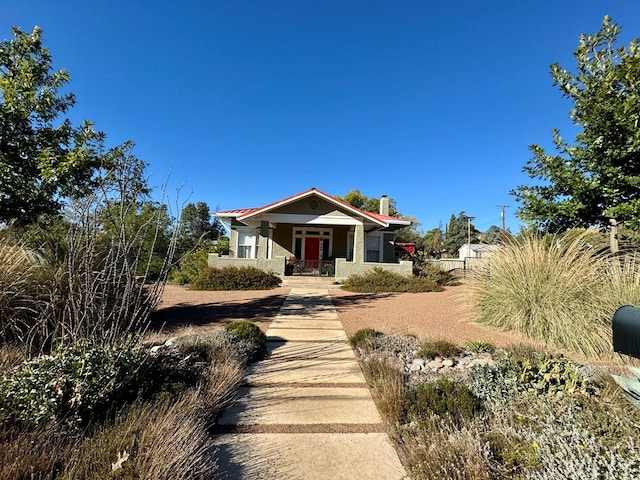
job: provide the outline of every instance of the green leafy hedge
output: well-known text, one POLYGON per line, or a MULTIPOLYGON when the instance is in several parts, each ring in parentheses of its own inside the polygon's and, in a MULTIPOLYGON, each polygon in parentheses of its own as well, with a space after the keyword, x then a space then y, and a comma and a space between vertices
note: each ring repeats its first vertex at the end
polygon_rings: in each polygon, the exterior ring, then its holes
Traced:
POLYGON ((371 271, 361 275, 352 275, 342 282, 342 289, 354 292, 363 293, 407 292, 414 293, 438 291, 442 291, 443 287, 430 278, 405 276, 376 267, 371 271))
POLYGON ((259 290, 270 289, 278 287, 282 280, 274 274, 263 271, 254 267, 233 267, 213 268, 207 267, 194 279, 192 288, 199 290, 259 290))

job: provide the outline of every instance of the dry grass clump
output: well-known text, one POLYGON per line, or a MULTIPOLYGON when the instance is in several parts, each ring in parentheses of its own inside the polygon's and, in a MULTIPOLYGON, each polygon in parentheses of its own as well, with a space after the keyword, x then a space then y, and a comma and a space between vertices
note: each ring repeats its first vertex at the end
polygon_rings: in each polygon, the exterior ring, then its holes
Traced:
POLYGON ((7 342, 19 342, 26 345, 33 329, 37 328, 37 324, 46 310, 47 304, 46 290, 49 283, 43 273, 43 260, 23 243, 12 239, 3 233, 0 237, 0 292, 0 338, 7 342))
POLYGON ((42 422, 37 427, 3 418, 0 408, 0 479, 47 479, 114 478, 129 480, 144 478, 165 479, 212 479, 217 468, 215 453, 209 431, 220 411, 233 401, 242 378, 243 364, 235 353, 205 345, 209 350, 205 356, 209 361, 198 384, 177 395, 170 390, 161 392, 150 400, 140 400, 108 415, 106 420, 93 419, 82 429, 69 429, 63 423, 42 422))
POLYGON ((479 312, 478 321, 492 326, 517 330, 532 338, 557 348, 563 348, 595 358, 607 357, 611 352, 611 318, 616 309, 623 304, 640 302, 640 260, 634 256, 611 256, 598 247, 588 243, 589 236, 585 235, 545 238, 529 236, 513 242, 492 256, 491 261, 484 270, 480 270, 472 283, 472 294, 479 312))
POLYGON ((165 401, 154 405, 135 406, 120 414, 111 422, 95 429, 93 433, 85 437, 61 432, 54 424, 32 431, 3 430, 1 434, 2 444, 0 451, 0 478, 7 479, 32 478, 66 480, 85 478, 106 478, 135 479, 139 478, 172 479, 211 478, 217 467, 214 458, 212 441, 206 431, 203 419, 192 413, 201 401, 199 391, 192 391, 175 401, 165 401))
POLYGON ((371 357, 366 360, 363 365, 363 369, 366 380, 376 393, 375 397, 378 408, 381 414, 389 421, 393 423, 399 421, 402 417, 406 409, 405 400, 406 393, 404 385, 403 374, 399 367, 395 365, 388 359, 375 357, 371 357))

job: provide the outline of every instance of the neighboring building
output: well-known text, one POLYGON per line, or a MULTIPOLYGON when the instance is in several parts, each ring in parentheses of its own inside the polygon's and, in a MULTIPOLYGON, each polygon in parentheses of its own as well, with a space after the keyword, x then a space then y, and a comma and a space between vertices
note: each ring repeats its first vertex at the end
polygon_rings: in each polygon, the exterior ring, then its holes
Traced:
POLYGON ((458 249, 459 255, 459 259, 472 258, 488 258, 496 251, 500 250, 500 246, 496 245, 482 244, 465 244, 458 249))
POLYGON ((227 257, 210 254, 208 262, 210 267, 235 266, 252 266, 281 275, 292 274, 322 275, 333 276, 338 280, 379 267, 408 275, 412 274, 412 262, 397 260, 394 254, 395 230, 411 225, 410 221, 388 215, 389 198, 383 195, 380 201, 380 213, 365 212, 319 190, 313 188, 259 208, 240 209, 217 212, 213 215, 230 227, 230 253, 227 257))

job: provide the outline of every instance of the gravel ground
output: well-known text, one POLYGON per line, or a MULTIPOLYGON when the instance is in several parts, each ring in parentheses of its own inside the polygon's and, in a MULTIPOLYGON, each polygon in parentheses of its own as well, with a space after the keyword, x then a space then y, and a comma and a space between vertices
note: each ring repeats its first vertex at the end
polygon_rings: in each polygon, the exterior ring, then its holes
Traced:
POLYGON ((479 340, 488 341, 498 347, 523 342, 524 338, 515 332, 506 332, 473 323, 474 311, 468 304, 468 288, 463 284, 455 287, 448 287, 442 292, 387 294, 358 294, 340 290, 332 290, 331 295, 341 321, 348 336, 363 328, 370 327, 387 334, 414 335, 424 340, 447 340, 461 345, 468 340, 479 340))
MULTIPOLYGON (((370 327, 387 334, 412 334, 426 340, 441 339, 459 343, 469 340, 483 340, 499 346, 522 342, 524 338, 514 333, 501 331, 472 323, 473 310, 464 304, 467 288, 463 285, 448 288, 443 292, 387 294, 361 294, 331 289, 330 294, 346 333, 350 336, 361 328, 370 327)), ((258 291, 191 291, 182 286, 168 285, 165 290, 161 304, 153 317, 152 332, 162 331, 165 335, 175 335, 179 329, 189 334, 221 328, 231 320, 246 319, 256 323, 261 329, 266 330, 291 289, 286 288, 258 291)))

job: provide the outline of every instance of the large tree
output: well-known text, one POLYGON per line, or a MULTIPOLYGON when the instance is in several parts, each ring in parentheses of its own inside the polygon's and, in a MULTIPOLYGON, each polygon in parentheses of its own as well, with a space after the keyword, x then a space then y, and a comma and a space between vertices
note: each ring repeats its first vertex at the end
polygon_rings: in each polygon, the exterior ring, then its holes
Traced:
POLYGON ((69 119, 60 119, 76 101, 72 93, 59 93, 69 81, 69 75, 63 70, 53 71, 49 50, 42 46, 42 31, 36 26, 30 34, 13 27, 13 39, 0 42, 0 222, 27 223, 42 214, 58 213, 63 197, 84 194, 91 185, 91 180, 99 161, 96 149, 103 136, 94 131, 89 121, 75 128, 69 119))
MULTIPOLYGON (((368 197, 360 192, 358 189, 351 189, 343 198, 337 197, 347 203, 363 211, 374 213, 379 213, 380 203, 380 198, 374 197, 368 197)), ((389 216, 402 217, 402 214, 397 209, 396 201, 391 198, 389 200, 389 216)))
POLYGON ((457 256, 460 247, 468 243, 469 235, 471 238, 471 243, 478 240, 479 234, 480 233, 477 229, 471 222, 472 217, 470 217, 463 211, 458 214, 457 218, 453 213, 451 216, 445 231, 445 237, 443 245, 444 249, 449 256, 457 256))
POLYGON ((640 229, 640 46, 637 39, 625 47, 616 45, 620 29, 607 15, 603 21, 600 31, 593 35, 582 35, 574 55, 577 60, 577 71, 570 72, 555 64, 550 67, 553 83, 574 105, 569 117, 580 130, 572 145, 564 141, 557 129, 552 130, 557 154, 549 154, 539 145, 530 146, 533 156, 523 169, 531 178, 541 181, 542 185, 522 185, 512 192, 521 204, 517 214, 525 222, 546 231, 562 231, 570 228, 607 225, 610 219, 615 219, 636 230, 640 229))
POLYGON ((209 207, 205 202, 188 203, 183 209, 180 218, 180 228, 177 249, 180 255, 198 246, 202 246, 206 245, 210 242, 217 239, 220 233, 220 226, 217 220, 212 220, 212 218, 209 207))

